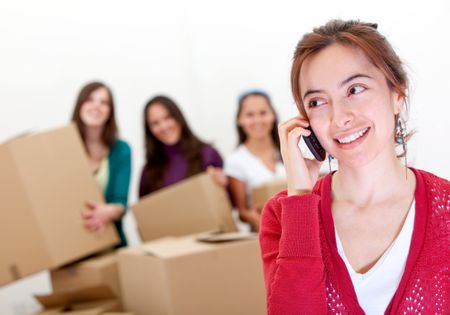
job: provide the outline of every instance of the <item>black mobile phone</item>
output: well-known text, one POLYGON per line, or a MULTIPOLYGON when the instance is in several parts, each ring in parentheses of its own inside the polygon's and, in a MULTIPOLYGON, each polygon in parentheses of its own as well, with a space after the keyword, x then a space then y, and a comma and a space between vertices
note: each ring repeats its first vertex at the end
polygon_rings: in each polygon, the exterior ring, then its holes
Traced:
POLYGON ((304 140, 307 146, 317 161, 324 161, 326 157, 326 151, 324 150, 310 126, 306 128, 311 131, 311 132, 310 136, 306 137, 304 137, 304 140))

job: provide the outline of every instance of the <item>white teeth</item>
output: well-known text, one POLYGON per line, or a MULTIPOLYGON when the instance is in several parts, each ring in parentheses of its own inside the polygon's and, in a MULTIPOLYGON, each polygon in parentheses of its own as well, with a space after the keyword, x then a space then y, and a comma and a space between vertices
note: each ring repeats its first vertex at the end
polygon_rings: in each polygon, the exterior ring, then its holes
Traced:
POLYGON ((365 134, 365 132, 369 129, 368 127, 360 131, 350 135, 346 137, 341 139, 337 139, 339 143, 345 144, 350 143, 361 137, 361 136, 365 134))

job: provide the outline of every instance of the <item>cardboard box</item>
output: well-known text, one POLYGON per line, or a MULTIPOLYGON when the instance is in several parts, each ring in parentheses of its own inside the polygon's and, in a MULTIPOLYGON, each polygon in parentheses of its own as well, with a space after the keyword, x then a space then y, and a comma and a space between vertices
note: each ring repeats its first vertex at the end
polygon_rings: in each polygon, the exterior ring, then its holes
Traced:
POLYGON ((115 252, 104 255, 95 257, 67 266, 51 271, 50 276, 53 289, 53 292, 57 293, 97 286, 106 286, 110 288, 116 297, 120 298, 120 287, 118 271, 117 254, 115 252))
POLYGON ((84 289, 38 296, 34 296, 45 309, 41 312, 37 313, 36 315, 61 315, 65 314, 70 315, 96 315, 103 314, 110 311, 121 311, 121 305, 109 288, 105 287, 92 287, 84 289))
POLYGON ((201 242, 197 240, 197 236, 189 236, 174 238, 166 238, 147 243, 139 247, 121 250, 118 255, 124 309, 132 312, 136 315, 201 315, 205 314, 224 315, 257 315, 266 314, 265 304, 265 293, 259 245, 257 236, 243 236, 236 233, 238 236, 226 234, 219 236, 209 242, 201 242))
POLYGON ((0 247, 2 251, 0 258, 0 285, 45 269, 53 268, 66 264, 103 249, 112 246, 118 242, 117 232, 111 224, 102 235, 87 231, 82 224, 81 211, 85 209, 85 200, 103 201, 102 195, 90 171, 82 142, 74 124, 67 127, 14 139, 0 145, 0 198, 1 202, 0 221, 0 247))
POLYGON ((256 187, 252 190, 252 204, 257 206, 261 209, 263 208, 265 204, 271 197, 279 192, 287 189, 287 184, 285 180, 281 180, 277 181, 269 182, 260 186, 256 187))
POLYGON ((142 240, 147 241, 167 236, 179 236, 214 230, 229 232, 237 230, 231 214, 232 208, 227 194, 224 188, 219 186, 211 179, 210 175, 204 173, 192 177, 170 186, 159 190, 143 198, 136 204, 132 208, 139 230, 142 240))

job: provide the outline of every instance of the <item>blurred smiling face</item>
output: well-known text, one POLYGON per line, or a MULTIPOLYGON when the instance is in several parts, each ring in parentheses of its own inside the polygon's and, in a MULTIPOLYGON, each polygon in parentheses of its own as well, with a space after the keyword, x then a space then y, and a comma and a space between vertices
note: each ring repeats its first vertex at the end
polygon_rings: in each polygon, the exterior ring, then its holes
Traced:
POLYGON ((148 126, 151 132, 158 140, 167 145, 173 145, 178 143, 181 137, 181 127, 179 123, 170 115, 170 112, 162 105, 157 103, 152 105, 151 105, 147 111, 147 117, 146 117, 148 126))
POLYGON ((340 44, 332 44, 316 54, 309 57, 303 63, 300 74, 300 85, 303 104, 311 126, 325 150, 338 159, 342 163, 352 167, 364 165, 371 161, 381 153, 395 155, 394 146, 394 115, 399 113, 405 101, 390 89, 384 75, 367 57, 361 49, 340 44))
POLYGON ((108 120, 111 114, 110 99, 109 94, 106 88, 102 87, 95 90, 91 93, 86 101, 81 105, 80 114, 81 119, 84 124, 88 127, 103 127, 108 120))
POLYGON ((238 122, 239 126, 243 129, 248 138, 259 139, 266 137, 270 134, 274 124, 275 120, 275 116, 270 107, 265 97, 258 95, 250 95, 243 100, 242 107, 240 115, 239 113, 238 122))

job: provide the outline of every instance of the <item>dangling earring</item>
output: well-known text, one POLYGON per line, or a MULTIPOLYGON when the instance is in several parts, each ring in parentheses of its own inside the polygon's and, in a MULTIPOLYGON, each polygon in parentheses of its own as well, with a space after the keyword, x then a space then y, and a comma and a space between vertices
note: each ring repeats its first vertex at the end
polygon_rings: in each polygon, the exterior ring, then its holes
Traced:
POLYGON ((407 151, 405 138, 406 136, 406 129, 401 119, 399 114, 396 114, 395 117, 396 121, 395 132, 395 141, 398 145, 402 145, 404 157, 405 159, 405 163, 406 179, 407 177, 408 170, 407 165, 407 151))
POLYGON ((330 153, 328 156, 329 171, 331 174, 332 169, 331 171, 331 160, 335 159, 334 158, 330 153))

